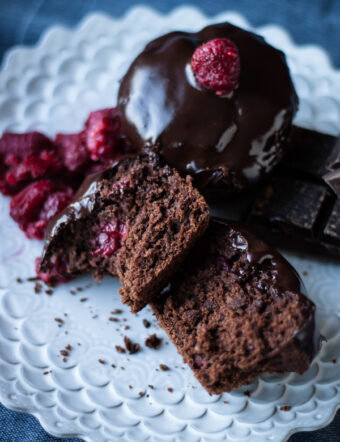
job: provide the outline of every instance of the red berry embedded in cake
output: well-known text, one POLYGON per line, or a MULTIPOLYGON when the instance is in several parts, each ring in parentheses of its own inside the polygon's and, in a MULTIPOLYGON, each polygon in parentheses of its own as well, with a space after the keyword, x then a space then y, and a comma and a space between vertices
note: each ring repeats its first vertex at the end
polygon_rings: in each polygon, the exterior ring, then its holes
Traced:
POLYGON ((110 222, 104 223, 100 223, 94 242, 95 251, 92 252, 93 256, 98 256, 105 257, 113 255, 121 246, 122 240, 126 233, 126 225, 119 222, 120 221, 111 220, 110 222))
POLYGON ((221 95, 228 94, 238 86, 240 71, 240 58, 237 46, 230 40, 226 38, 211 39, 206 43, 198 47, 194 52, 191 59, 191 67, 197 81, 202 87, 215 91, 217 95, 221 95))
POLYGON ((62 260, 60 256, 51 258, 51 267, 45 272, 40 271, 41 258, 37 258, 35 261, 35 265, 37 276, 48 285, 54 285, 63 282, 67 282, 67 277, 63 276, 67 263, 66 257, 63 261, 63 259, 62 260))

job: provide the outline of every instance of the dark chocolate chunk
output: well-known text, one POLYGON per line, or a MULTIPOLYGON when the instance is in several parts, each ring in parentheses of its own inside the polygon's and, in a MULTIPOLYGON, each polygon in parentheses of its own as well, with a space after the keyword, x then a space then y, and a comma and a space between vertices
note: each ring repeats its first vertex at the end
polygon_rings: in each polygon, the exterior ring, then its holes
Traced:
POLYGON ((339 251, 340 243, 340 199, 337 199, 335 202, 330 215, 322 233, 322 239, 334 245, 334 248, 339 251))
POLYGON ((340 257, 340 201, 332 191, 340 191, 340 170, 336 173, 340 160, 340 142, 334 137, 305 129, 294 127, 291 142, 291 149, 289 155, 278 169, 274 177, 261 190, 253 203, 247 220, 254 225, 255 229, 260 233, 273 245, 301 251, 320 253, 340 257))
POLYGON ((251 214, 253 218, 261 218, 270 222, 278 229, 284 231, 293 229, 305 237, 312 238, 315 236, 318 223, 318 217, 322 210, 323 206, 327 203, 330 193, 326 187, 319 184, 312 183, 286 177, 277 177, 261 192, 254 205, 251 214))
POLYGON ((329 171, 331 159, 337 150, 336 145, 337 138, 333 136, 295 126, 293 126, 289 146, 290 146, 290 150, 283 163, 283 167, 296 172, 297 176, 310 178, 314 180, 322 180, 322 176, 329 171))
POLYGON ((337 198, 340 198, 340 166, 338 169, 327 173, 323 177, 326 182, 331 188, 334 192, 336 194, 337 198))

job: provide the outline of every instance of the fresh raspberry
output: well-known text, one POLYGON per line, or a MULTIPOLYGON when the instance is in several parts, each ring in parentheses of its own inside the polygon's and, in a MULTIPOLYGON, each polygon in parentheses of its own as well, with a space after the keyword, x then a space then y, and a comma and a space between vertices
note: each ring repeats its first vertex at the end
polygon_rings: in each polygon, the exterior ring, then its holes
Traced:
POLYGON ((35 267, 37 276, 48 285, 54 285, 61 282, 67 282, 67 279, 64 275, 66 268, 66 261, 65 257, 64 260, 59 257, 53 256, 51 259, 51 268, 47 272, 43 272, 40 270, 41 258, 36 258, 35 263, 35 267))
POLYGON ((105 257, 110 256, 116 252, 121 246, 122 239, 126 236, 126 226, 118 222, 112 220, 111 222, 105 223, 102 222, 99 226, 98 232, 94 242, 94 246, 95 250, 92 252, 93 256, 98 257, 96 256, 105 257))
POLYGON ((9 195, 15 194, 27 184, 35 179, 45 177, 45 175, 51 175, 56 174, 61 164, 54 150, 54 146, 46 136, 38 132, 32 132, 24 134, 17 134, 6 131, 0 139, 0 192, 9 195))
POLYGON ((30 222, 36 220, 45 201, 50 193, 52 192, 53 186, 51 182, 47 180, 41 180, 30 184, 20 192, 11 200, 10 207, 10 216, 21 226, 26 226, 30 222))
POLYGON ((6 179, 7 183, 13 186, 23 182, 31 181, 38 178, 41 178, 47 175, 54 176, 61 167, 61 163, 55 152, 51 151, 43 151, 38 155, 27 156, 22 160, 14 156, 8 156, 4 163, 10 167, 6 174, 6 179))
POLYGON ((109 158, 115 159, 119 153, 120 145, 122 140, 120 132, 121 126, 121 122, 119 117, 115 108, 107 108, 90 113, 85 125, 86 129, 86 140, 87 148, 93 161, 99 161, 100 159, 109 158))
POLYGON ((53 150, 53 146, 51 140, 41 133, 37 132, 32 132, 21 134, 14 133, 10 132, 5 132, 0 139, 0 155, 5 157, 10 154, 15 156, 20 159, 37 154, 44 150, 53 150))
POLYGON ((47 180, 39 180, 27 186, 13 198, 10 204, 10 216, 17 222, 28 238, 43 239, 48 222, 58 213, 62 210, 72 201, 73 191, 70 187, 62 186, 57 187, 47 180))
POLYGON ((62 186, 59 191, 57 191, 48 196, 40 213, 40 218, 46 222, 46 224, 54 217, 59 213, 68 205, 69 205, 72 200, 73 196, 73 191, 70 187, 62 186))
POLYGON ((65 167, 69 172, 76 173, 84 172, 84 170, 90 165, 90 160, 89 153, 86 146, 86 136, 85 131, 81 131, 83 132, 72 134, 64 134, 60 133, 55 136, 54 144, 59 155, 60 156, 65 167))
POLYGON ((204 88, 216 91, 216 95, 221 95, 228 94, 237 87, 240 74, 240 58, 237 46, 231 40, 224 38, 210 40, 206 43, 198 47, 194 52, 191 59, 191 67, 198 83, 204 88))

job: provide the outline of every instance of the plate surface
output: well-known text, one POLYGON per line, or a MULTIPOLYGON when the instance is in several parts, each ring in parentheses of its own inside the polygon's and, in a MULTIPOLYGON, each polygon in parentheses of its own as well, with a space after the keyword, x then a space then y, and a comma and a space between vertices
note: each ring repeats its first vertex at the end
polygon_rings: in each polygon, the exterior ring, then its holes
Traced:
MULTIPOLYGON (((41 253, 41 242, 27 240, 9 216, 9 200, 0 196, 0 399, 8 408, 26 411, 36 416, 47 431, 56 436, 78 436, 90 441, 136 441, 149 440, 204 441, 221 440, 282 441, 301 429, 310 430, 324 426, 331 420, 340 404, 340 266, 331 262, 290 253, 286 255, 302 276, 310 296, 317 303, 320 328, 327 341, 308 372, 301 376, 294 374, 261 376, 248 386, 227 394, 209 396, 196 381, 162 330, 158 328, 148 308, 133 317, 121 304, 117 293, 118 283, 107 278, 99 285, 86 276, 58 287, 50 294, 34 292, 34 283, 24 280, 34 274, 34 258, 41 253), (142 351, 134 355, 118 354, 114 345, 122 345, 125 334, 142 345, 142 351), (149 349, 144 344, 144 339, 154 332, 164 340, 160 350, 149 349), (63 362, 60 352, 69 343, 72 347, 67 362, 63 362), (110 312, 118 308, 124 312, 115 316, 119 321, 110 321, 110 312), (152 324, 150 328, 143 327, 142 319, 148 319, 152 324), (170 366, 169 372, 158 369, 160 363, 170 366), (24 282, 16 282, 19 276, 24 282), (281 410, 288 405, 289 411, 281 410)), ((97 14, 90 16, 74 31, 58 27, 49 30, 35 48, 15 48, 6 57, 0 75, 0 130, 26 131, 34 128, 50 134, 79 130, 90 110, 114 105, 119 80, 132 60, 149 40, 172 29, 197 30, 209 23, 227 20, 245 28, 252 29, 245 19, 234 13, 224 13, 209 19, 193 7, 180 8, 165 16, 145 7, 137 7, 120 20, 97 14)), ((332 67, 324 51, 314 46, 296 46, 284 30, 276 26, 270 25, 255 30, 275 46, 285 51, 300 99, 300 107, 296 120, 298 124, 336 135, 340 127, 340 72, 332 67)))

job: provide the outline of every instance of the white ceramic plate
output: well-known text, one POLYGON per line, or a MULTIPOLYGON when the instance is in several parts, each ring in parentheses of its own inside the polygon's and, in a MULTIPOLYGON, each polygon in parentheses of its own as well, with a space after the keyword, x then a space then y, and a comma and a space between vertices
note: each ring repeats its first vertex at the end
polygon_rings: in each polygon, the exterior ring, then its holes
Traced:
MULTIPOLYGON (((221 440, 281 441, 300 429, 310 430, 324 426, 331 420, 340 404, 340 266, 330 262, 291 254, 287 257, 302 275, 311 297, 317 305, 321 332, 329 339, 308 372, 303 375, 261 376, 250 385, 228 394, 209 396, 196 381, 162 331, 158 328, 148 308, 134 317, 121 304, 117 293, 118 283, 108 278, 99 285, 85 277, 59 287, 50 296, 44 292, 35 295, 33 282, 17 283, 16 277, 24 279, 34 274, 34 259, 41 251, 42 243, 27 240, 8 215, 8 199, 0 197, 0 399, 8 408, 26 411, 36 416, 49 433, 59 436, 78 436, 90 441, 111 441, 174 440, 178 441, 221 440), (125 334, 142 345, 142 352, 130 356, 117 353, 115 345, 121 345, 125 334), (152 350, 144 346, 144 339, 154 331, 164 339, 160 350, 152 350), (69 344, 73 347, 67 362, 63 362, 59 351, 69 344), (108 321, 114 308, 124 308, 118 322, 108 321), (148 330, 141 324, 144 317, 153 323, 148 330), (170 371, 159 371, 159 363, 169 365, 170 371), (84 288, 73 296, 69 290, 84 288), (291 407, 290 411, 280 410, 284 406, 291 407), (53 318, 63 318, 60 325, 53 318)), ((224 13, 209 19, 194 8, 180 8, 167 15, 161 15, 150 9, 138 6, 119 21, 103 15, 91 15, 75 31, 57 27, 48 31, 35 48, 16 48, 7 55, 0 76, 0 130, 26 131, 34 128, 49 133, 79 130, 90 110, 114 105, 119 80, 132 60, 148 40, 168 31, 177 29, 196 30, 209 23, 227 20, 246 28, 251 28, 245 19, 235 13, 224 13)), ((296 123, 336 135, 340 127, 340 73, 332 67, 324 50, 314 46, 296 46, 284 30, 276 26, 270 25, 254 30, 266 37, 268 41, 286 52, 300 99, 300 107, 296 123)))

